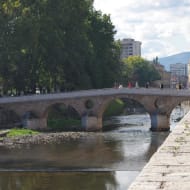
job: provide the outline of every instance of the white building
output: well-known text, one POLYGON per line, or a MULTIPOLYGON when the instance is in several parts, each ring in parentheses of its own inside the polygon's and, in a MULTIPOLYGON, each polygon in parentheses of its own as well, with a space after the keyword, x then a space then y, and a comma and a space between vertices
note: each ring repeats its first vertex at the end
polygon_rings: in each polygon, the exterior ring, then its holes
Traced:
POLYGON ((129 39, 123 39, 121 42, 121 59, 126 58, 130 56, 141 56, 141 43, 140 41, 136 41, 133 39, 127 38, 129 39))

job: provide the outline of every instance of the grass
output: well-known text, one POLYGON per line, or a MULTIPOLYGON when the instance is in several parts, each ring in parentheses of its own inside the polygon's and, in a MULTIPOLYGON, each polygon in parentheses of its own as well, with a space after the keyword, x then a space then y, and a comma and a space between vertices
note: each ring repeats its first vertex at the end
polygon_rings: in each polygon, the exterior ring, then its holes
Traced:
POLYGON ((19 136, 32 135, 38 134, 39 132, 28 129, 20 129, 14 128, 10 130, 6 136, 9 137, 15 137, 19 136))
POLYGON ((48 122, 48 127, 55 130, 57 129, 59 130, 63 129, 61 130, 68 130, 73 128, 74 127, 76 128, 79 127, 79 129, 81 125, 81 121, 76 119, 49 119, 48 122))

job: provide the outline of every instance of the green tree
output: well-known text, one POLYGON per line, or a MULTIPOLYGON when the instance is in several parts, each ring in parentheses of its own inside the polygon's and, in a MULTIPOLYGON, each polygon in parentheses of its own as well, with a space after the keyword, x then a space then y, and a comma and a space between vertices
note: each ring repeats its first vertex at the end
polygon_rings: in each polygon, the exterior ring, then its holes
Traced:
POLYGON ((115 80, 117 80, 120 74, 120 48, 119 43, 115 42, 114 39, 114 35, 116 32, 109 15, 102 14, 100 11, 93 11, 90 16, 89 21, 90 23, 89 38, 91 42, 92 52, 93 50, 93 56, 92 65, 90 65, 89 72, 92 77, 92 82, 94 87, 97 88, 108 87, 112 86, 115 80))
POLYGON ((0 23, 1 21, 0 30, 0 72, 2 80, 2 84, 4 88, 4 91, 7 92, 12 87, 14 82, 14 78, 13 76, 15 72, 16 69, 15 60, 17 56, 14 50, 16 45, 16 44, 13 43, 14 39, 14 28, 15 24, 14 22, 15 18, 14 17, 15 15, 13 10, 16 10, 18 5, 13 3, 11 0, 7 1, 8 2, 2 1, 0 3, 0 23))
POLYGON ((63 90, 95 88, 107 87, 111 86, 119 74, 119 48, 118 44, 114 42, 114 38, 115 30, 109 15, 104 15, 100 12, 93 9, 93 0, 36 0, 32 1, 24 0, 2 0, 0 3, 0 19, 1 23, 0 28, 0 75, 5 91, 13 89, 19 92, 31 90, 35 92, 36 87, 49 89, 56 88, 63 90))
POLYGON ((154 67, 150 62, 144 59, 139 56, 131 56, 123 60, 123 73, 122 75, 124 83, 131 82, 136 83, 134 82, 138 81, 139 85, 144 86, 146 82, 151 82, 160 79, 160 75, 159 74, 154 67))

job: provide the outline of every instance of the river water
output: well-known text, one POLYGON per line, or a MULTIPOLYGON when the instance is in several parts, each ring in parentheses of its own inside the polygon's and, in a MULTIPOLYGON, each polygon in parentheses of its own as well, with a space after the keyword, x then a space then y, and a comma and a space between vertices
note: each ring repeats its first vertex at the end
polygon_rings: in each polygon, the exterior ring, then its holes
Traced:
POLYGON ((123 124, 119 127, 113 130, 109 131, 94 133, 87 133, 79 139, 70 141, 63 142, 58 144, 44 145, 25 145, 18 148, 10 149, 4 147, 0 147, 0 190, 83 190, 126 190, 153 154, 162 143, 169 133, 165 132, 150 132, 150 119, 148 114, 141 114, 137 115, 125 116, 113 118, 115 120, 120 120, 123 124))

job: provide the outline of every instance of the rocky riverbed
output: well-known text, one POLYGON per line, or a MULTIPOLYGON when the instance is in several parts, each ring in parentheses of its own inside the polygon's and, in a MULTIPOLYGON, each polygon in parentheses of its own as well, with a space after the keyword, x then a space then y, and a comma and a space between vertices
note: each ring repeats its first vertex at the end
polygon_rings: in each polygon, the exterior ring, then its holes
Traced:
POLYGON ((0 140, 0 144, 1 148, 2 146, 10 148, 18 147, 23 145, 24 144, 41 144, 60 143, 64 141, 75 140, 87 136, 87 133, 89 136, 89 133, 85 132, 58 132, 56 133, 41 133, 33 135, 28 135, 13 137, 1 137, 0 140))

